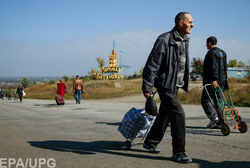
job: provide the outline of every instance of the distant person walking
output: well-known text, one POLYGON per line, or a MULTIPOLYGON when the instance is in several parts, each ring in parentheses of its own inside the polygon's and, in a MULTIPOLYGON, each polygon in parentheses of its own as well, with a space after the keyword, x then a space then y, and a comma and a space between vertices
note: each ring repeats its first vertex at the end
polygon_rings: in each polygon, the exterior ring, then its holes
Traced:
POLYGON ((9 87, 8 92, 8 100, 12 100, 12 91, 9 87))
POLYGON ((23 93, 23 87, 20 85, 19 85, 16 92, 17 93, 19 97, 20 103, 22 103, 23 93))
POLYGON ((83 83, 81 79, 80 79, 78 75, 76 75, 76 78, 74 82, 73 83, 74 97, 76 101, 76 104, 80 104, 81 100, 81 95, 83 92, 83 83))
POLYGON ((13 89, 13 94, 14 102, 17 101, 18 101, 17 98, 17 92, 16 94, 17 89, 13 89))
POLYGON ((6 100, 8 100, 8 90, 6 89, 5 88, 4 93, 6 100))
POLYGON ((0 91, 0 98, 3 99, 4 97, 4 92, 2 88, 0 91))
POLYGON ((57 94, 63 97, 64 97, 64 96, 66 93, 66 86, 62 79, 61 78, 57 84, 57 94))
MULTIPOLYGON (((203 85, 210 84, 212 84, 207 87, 209 94, 216 104, 215 89, 219 86, 223 89, 229 89, 228 85, 227 68, 227 56, 225 52, 219 48, 217 46, 217 38, 212 36, 207 39, 206 44, 208 51, 205 57, 203 67, 203 85)), ((207 116, 210 120, 210 121, 207 126, 207 128, 212 128, 217 127, 220 125, 219 120, 217 113, 212 104, 204 87, 202 94, 201 101, 201 103, 203 108, 207 116)), ((216 95, 219 96, 221 95, 216 95)))

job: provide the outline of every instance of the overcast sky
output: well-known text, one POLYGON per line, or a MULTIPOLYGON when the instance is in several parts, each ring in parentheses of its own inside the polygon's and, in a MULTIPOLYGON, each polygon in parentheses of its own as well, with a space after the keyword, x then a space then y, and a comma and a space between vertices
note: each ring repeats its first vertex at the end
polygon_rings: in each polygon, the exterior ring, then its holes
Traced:
POLYGON ((113 47, 113 39, 116 44, 116 48, 121 64, 132 66, 124 73, 127 74, 137 72, 144 65, 156 39, 160 34, 171 30, 174 25, 174 18, 177 13, 181 11, 187 11, 193 16, 194 24, 190 38, 190 58, 199 57, 203 59, 207 51, 205 44, 206 39, 212 35, 218 37, 218 47, 222 48, 228 55, 228 60, 235 59, 250 65, 250 0, 180 0, 176 1, 162 0, 0 0, 0 77, 13 76, 59 76, 86 75, 92 68, 97 69, 97 65, 96 58, 99 56, 105 60, 108 67, 108 56, 111 52, 113 47), (122 49, 123 55, 119 56, 122 49))

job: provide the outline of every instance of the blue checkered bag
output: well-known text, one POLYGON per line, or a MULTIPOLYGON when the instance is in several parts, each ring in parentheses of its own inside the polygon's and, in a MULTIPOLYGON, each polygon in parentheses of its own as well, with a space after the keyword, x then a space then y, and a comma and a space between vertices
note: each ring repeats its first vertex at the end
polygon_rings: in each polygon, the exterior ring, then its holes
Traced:
POLYGON ((148 115, 145 111, 144 109, 136 109, 133 107, 127 112, 122 120, 118 129, 121 133, 126 139, 130 139, 144 137, 153 124, 154 120, 155 120, 155 116, 148 115))

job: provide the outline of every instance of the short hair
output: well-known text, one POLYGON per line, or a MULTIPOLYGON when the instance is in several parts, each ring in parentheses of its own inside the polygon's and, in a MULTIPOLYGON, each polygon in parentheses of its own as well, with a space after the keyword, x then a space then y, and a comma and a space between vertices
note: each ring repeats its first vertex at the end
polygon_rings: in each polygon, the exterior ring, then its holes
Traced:
POLYGON ((177 26, 179 26, 179 21, 181 20, 185 20, 186 19, 185 14, 191 14, 187 12, 180 12, 176 15, 175 20, 175 26, 179 27, 177 26))
POLYGON ((211 43, 213 45, 217 45, 217 41, 216 37, 212 36, 207 39, 207 43, 211 43))
POLYGON ((76 75, 76 78, 79 78, 79 75, 76 75))

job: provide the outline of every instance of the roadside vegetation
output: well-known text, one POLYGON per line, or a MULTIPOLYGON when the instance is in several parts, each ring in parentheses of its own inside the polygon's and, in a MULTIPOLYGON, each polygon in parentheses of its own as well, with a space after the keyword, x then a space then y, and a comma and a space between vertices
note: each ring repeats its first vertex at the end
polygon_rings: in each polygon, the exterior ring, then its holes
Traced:
MULTIPOLYGON (((84 82, 84 90, 83 99, 102 99, 113 98, 138 94, 142 93, 141 92, 141 79, 135 79, 133 80, 83 80, 84 82)), ((55 81, 54 83, 50 83, 33 86, 31 86, 25 89, 25 93, 27 94, 26 98, 37 99, 54 99, 56 94, 56 90, 57 86, 55 81)), ((65 98, 66 99, 73 99, 73 81, 71 80, 67 80, 69 81, 65 82, 67 88, 67 92, 65 98)))
MULTIPOLYGON (((125 80, 126 79, 120 80, 84 80, 84 90, 83 99, 106 99, 126 96, 135 95, 141 94, 141 90, 142 80, 140 77, 139 79, 125 80)), ((243 106, 250 107, 250 79, 244 78, 246 79, 230 79, 229 82, 230 92, 235 106, 243 106)), ((56 94, 56 81, 51 82, 44 84, 30 86, 27 88, 25 90, 27 96, 24 98, 37 99, 54 99, 56 94)), ((202 89, 201 84, 196 87, 191 87, 193 82, 190 82, 190 89, 188 94, 181 91, 179 94, 179 98, 182 103, 200 104, 200 101, 202 89)), ((64 99, 73 99, 73 91, 72 87, 73 83, 72 80, 67 80, 66 84, 67 88, 67 93, 64 99)))
MULTIPOLYGON (((143 71, 143 66, 138 73, 136 72, 131 76, 125 79, 113 80, 96 80, 96 72, 93 68, 89 73, 89 75, 82 78, 84 82, 84 90, 83 99, 106 99, 127 96, 133 95, 142 94, 141 88, 142 84, 142 80, 141 78, 143 71)), ((202 91, 202 87, 201 80, 203 72, 203 60, 200 58, 193 58, 191 65, 192 70, 190 74, 191 79, 190 86, 188 95, 184 91, 180 91, 179 96, 180 101, 183 103, 200 104, 201 95, 202 91)), ((250 107, 250 77, 242 79, 235 79, 233 78, 229 79, 229 83, 230 91, 233 101, 236 106, 245 106, 250 107)), ((52 80, 45 84, 34 85, 28 87, 27 83, 28 79, 23 79, 23 85, 26 84, 27 89, 26 87, 25 91, 27 95, 26 98, 37 99, 55 99, 57 85, 55 80, 52 80)), ((72 89, 74 77, 70 80, 66 75, 63 78, 67 87, 67 92, 64 99, 73 99, 73 89, 72 89)), ((247 66, 243 63, 236 60, 230 60, 228 66, 229 67, 237 67, 250 68, 247 66)), ((99 57, 97 60, 99 67, 103 67, 105 64, 104 60, 99 57)))
MULTIPOLYGON (((244 78, 246 79, 240 79, 230 78, 229 81, 229 89, 232 99, 233 102, 235 106, 241 106, 250 107, 250 89, 249 84, 250 86, 250 79, 244 78)), ((202 88, 192 88, 194 89, 190 89, 188 94, 182 92, 179 94, 179 98, 182 103, 200 104, 201 102, 201 100, 202 88)))

